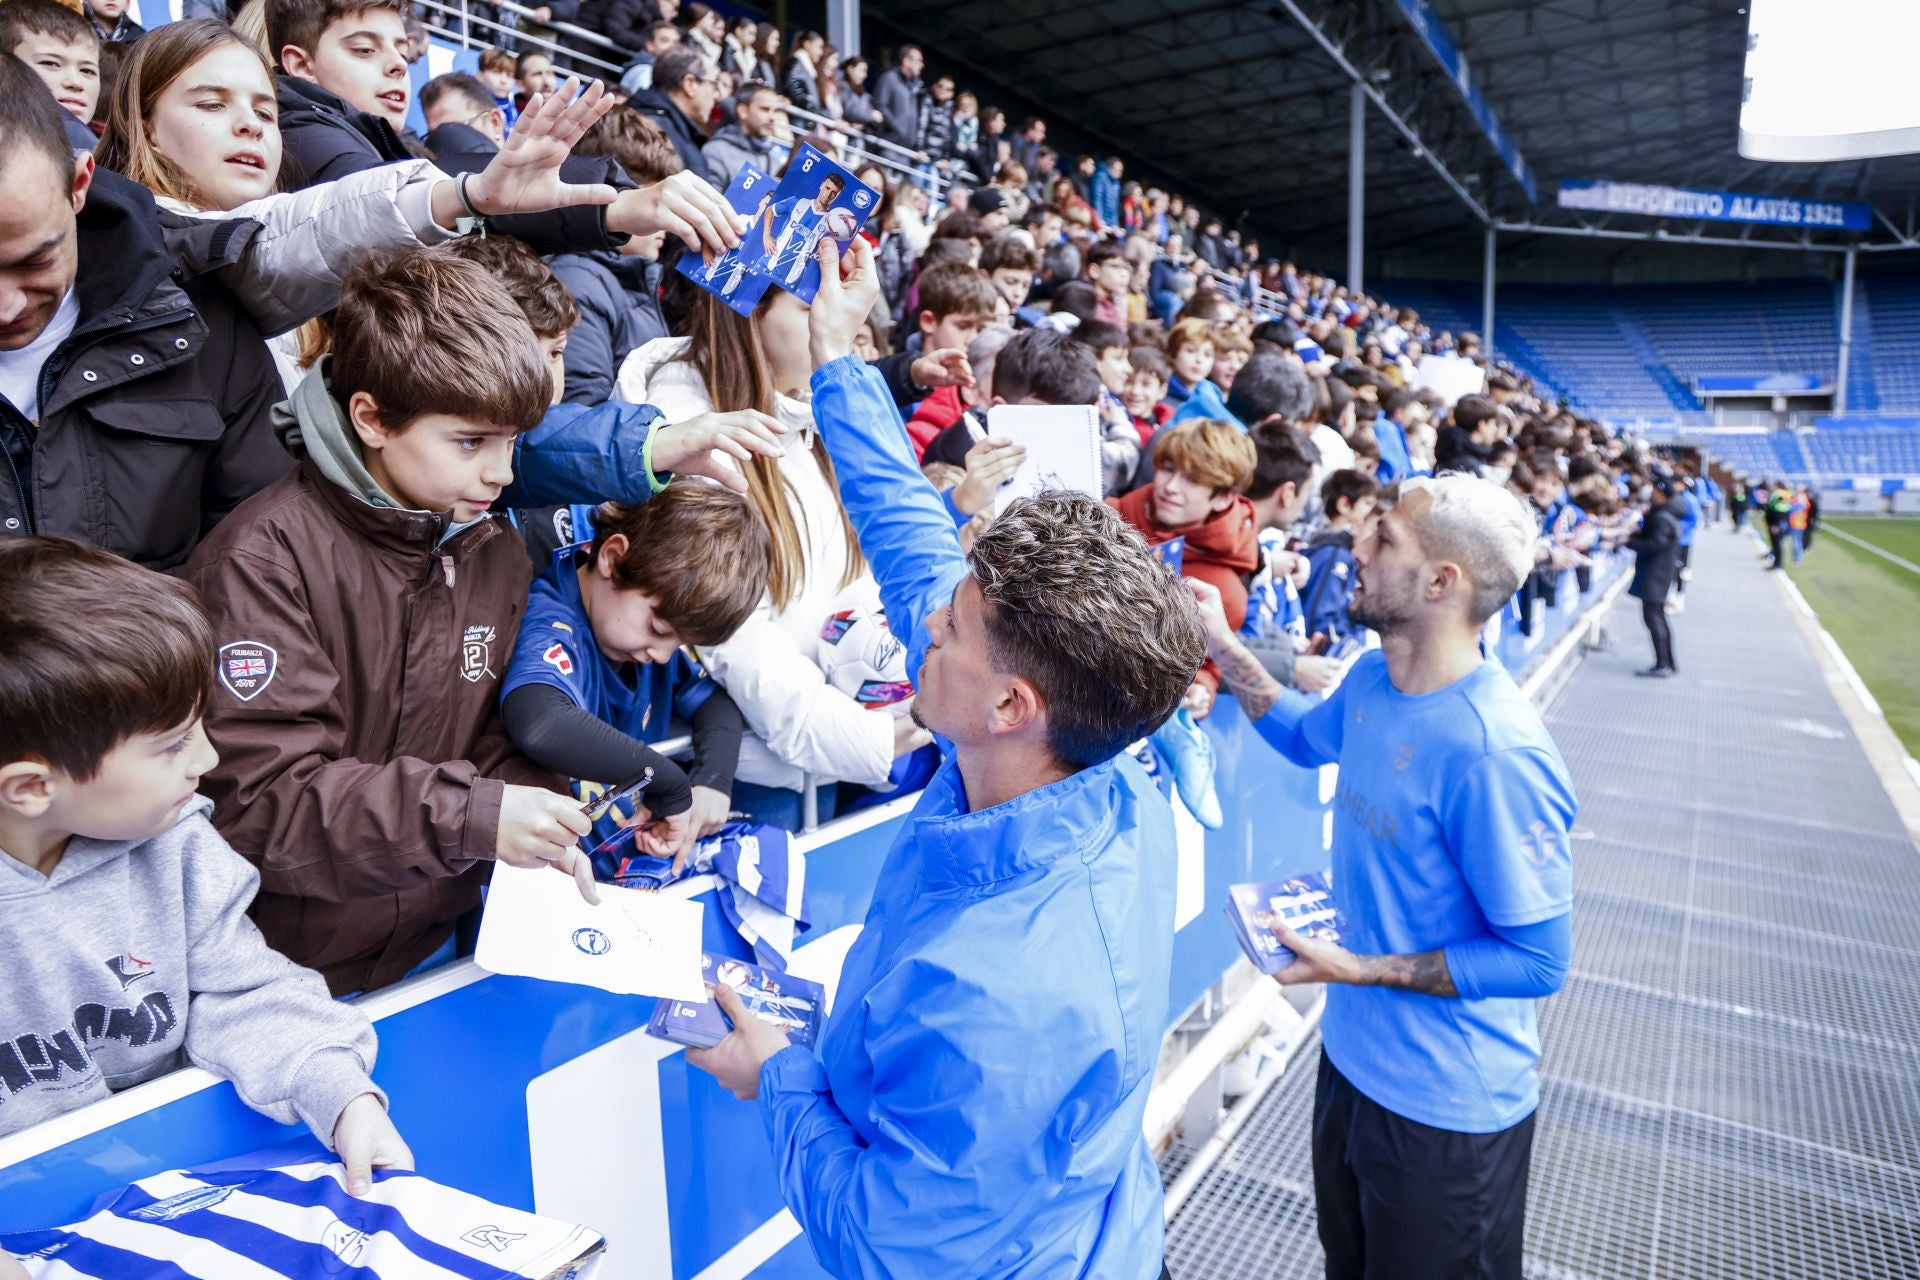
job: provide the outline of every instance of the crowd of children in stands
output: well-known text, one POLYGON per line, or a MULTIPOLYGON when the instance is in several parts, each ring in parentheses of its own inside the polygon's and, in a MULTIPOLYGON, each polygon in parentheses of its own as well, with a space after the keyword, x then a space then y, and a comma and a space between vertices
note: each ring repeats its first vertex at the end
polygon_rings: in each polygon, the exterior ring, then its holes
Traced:
MULTIPOLYGON (((0 1134, 192 1060, 236 1075, 248 1100, 365 1158, 392 1159, 364 1017, 323 997, 375 990, 456 953, 493 860, 609 875, 611 846, 677 859, 734 815, 795 827, 811 779, 824 816, 908 786, 931 740, 901 705, 870 707, 829 680, 818 650, 828 620, 879 612, 878 592, 812 417, 806 304, 776 288, 743 317, 662 264, 738 234, 713 187, 742 161, 777 167, 783 101, 907 147, 956 194, 935 210, 919 183, 864 169, 885 200, 868 228, 885 288, 861 347, 885 377, 917 456, 966 537, 977 536, 1022 451, 986 430, 994 404, 1087 405, 1098 410, 1105 496, 1151 546, 1180 540, 1180 572, 1214 585, 1250 648, 1290 688, 1326 690, 1364 638, 1347 618, 1356 547, 1409 475, 1462 469, 1508 485, 1540 514, 1538 562, 1518 615, 1626 537, 1655 472, 1648 454, 1491 367, 1480 391, 1449 402, 1421 373, 1423 360, 1478 361, 1478 342, 1277 260, 1182 197, 1126 180, 1121 161, 1057 157, 1038 118, 1018 129, 906 48, 876 81, 821 40, 667 0, 612 0, 575 18, 639 49, 621 106, 595 92, 564 104, 545 53, 493 56, 424 88, 425 137, 405 134, 415 42, 403 0, 256 0, 232 23, 191 16, 142 35, 119 0, 0 2, 0 273, 32 279, 29 309, 0 317, 0 436, 11 464, 4 532, 0 545, 0 950, 34 959, 13 983, 31 1005, 0 1032, 0 1134), (650 769, 641 797, 592 822, 581 802, 650 769), (106 865, 156 886, 122 898, 96 892, 106 865), (73 1013, 152 995, 163 998, 83 1027, 73 1013), (671 758, 658 745, 687 730, 691 751, 671 758)), ((1203 717, 1219 686, 1207 667, 1186 700, 1203 717)))

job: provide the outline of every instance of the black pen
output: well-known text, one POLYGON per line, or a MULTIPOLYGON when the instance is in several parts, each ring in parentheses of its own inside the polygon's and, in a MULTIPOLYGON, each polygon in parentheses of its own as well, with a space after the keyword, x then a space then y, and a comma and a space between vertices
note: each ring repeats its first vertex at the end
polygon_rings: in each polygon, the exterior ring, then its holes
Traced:
POLYGON ((591 821, 596 821, 614 804, 620 801, 633 799, 642 793, 654 778, 654 770, 649 766, 642 769, 639 773, 605 792, 599 797, 584 804, 580 812, 591 821))

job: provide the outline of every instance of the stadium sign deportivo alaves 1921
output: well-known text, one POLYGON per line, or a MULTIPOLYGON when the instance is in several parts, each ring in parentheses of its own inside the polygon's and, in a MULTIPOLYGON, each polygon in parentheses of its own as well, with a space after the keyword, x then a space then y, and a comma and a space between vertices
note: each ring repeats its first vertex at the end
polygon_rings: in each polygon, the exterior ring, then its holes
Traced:
POLYGON ((1864 202, 1800 199, 1733 192, 1594 180, 1562 181, 1557 200, 1559 207, 1593 212, 1635 214, 1643 216, 1835 230, 1870 230, 1872 223, 1872 208, 1864 202))

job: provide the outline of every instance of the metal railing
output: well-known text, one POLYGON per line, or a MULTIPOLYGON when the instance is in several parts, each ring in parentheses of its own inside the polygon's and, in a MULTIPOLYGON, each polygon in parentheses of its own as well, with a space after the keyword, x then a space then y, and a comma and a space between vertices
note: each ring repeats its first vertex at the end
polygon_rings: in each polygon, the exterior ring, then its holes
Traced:
MULTIPOLYGON (((490 46, 546 51, 558 72, 617 82, 635 55, 599 33, 565 22, 536 23, 534 10, 510 0, 481 3, 476 0, 417 0, 427 31, 465 49, 490 46), (525 25, 515 25, 501 18, 525 20, 525 25)), ((814 137, 841 163, 852 169, 874 164, 895 179, 925 187, 936 205, 943 200, 953 179, 921 160, 918 151, 849 126, 846 122, 787 103, 783 109, 795 138, 814 137)))
POLYGON ((794 140, 811 139, 847 169, 856 170, 869 165, 879 167, 897 182, 906 182, 926 188, 935 206, 944 200, 953 179, 931 165, 920 163, 919 153, 891 141, 855 129, 845 122, 789 103, 782 107, 794 140))
POLYGON ((536 23, 533 10, 508 0, 493 0, 489 3, 473 3, 468 0, 418 0, 416 5, 429 32, 464 48, 515 47, 522 51, 536 49, 549 53, 557 71, 616 82, 633 55, 598 33, 565 22, 536 23), (510 25, 499 19, 508 15, 526 20, 526 25, 510 25), (496 36, 491 41, 478 34, 491 32, 496 36))

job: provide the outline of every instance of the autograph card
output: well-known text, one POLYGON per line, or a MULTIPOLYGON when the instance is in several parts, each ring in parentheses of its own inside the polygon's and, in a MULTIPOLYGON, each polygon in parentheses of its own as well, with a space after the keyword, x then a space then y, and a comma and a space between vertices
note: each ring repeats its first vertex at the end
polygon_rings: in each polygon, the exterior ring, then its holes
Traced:
POLYGON ((757 216, 774 194, 774 183, 771 177, 751 164, 743 164, 725 193, 726 200, 736 213, 756 217, 756 222, 739 246, 710 260, 702 255, 689 252, 680 255, 676 269, 694 283, 716 296, 741 315, 750 315, 769 285, 766 278, 753 272, 750 261, 756 257, 753 238, 758 225, 757 216))
MULTIPOLYGON (((736 992, 749 1014, 787 1030, 793 1043, 812 1048, 825 1002, 823 988, 814 982, 737 959, 702 954, 702 976, 708 983, 728 985, 736 992)), ((707 997, 699 1000, 660 1000, 647 1029, 648 1034, 691 1048, 711 1048, 733 1029, 715 1001, 707 997)))
POLYGON ((810 304, 819 288, 818 248, 822 238, 830 236, 844 249, 878 206, 880 195, 810 144, 803 144, 794 154, 775 191, 747 231, 743 252, 751 250, 748 269, 810 304))

